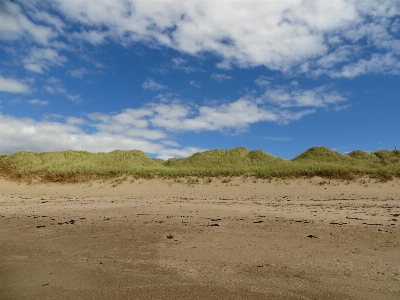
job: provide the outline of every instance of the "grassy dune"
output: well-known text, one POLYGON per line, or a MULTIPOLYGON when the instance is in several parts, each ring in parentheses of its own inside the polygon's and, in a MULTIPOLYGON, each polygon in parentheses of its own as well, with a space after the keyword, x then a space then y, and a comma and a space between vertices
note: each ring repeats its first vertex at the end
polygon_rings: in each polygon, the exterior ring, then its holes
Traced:
POLYGON ((382 150, 371 153, 358 150, 344 155, 325 147, 313 147, 291 160, 285 160, 260 150, 249 151, 242 147, 229 150, 213 150, 194 154, 186 158, 175 158, 164 160, 150 158, 144 152, 136 150, 128 151, 117 150, 109 153, 92 153, 84 151, 69 151, 36 153, 23 151, 8 155, 0 155, 0 176, 9 179, 29 181, 33 179, 43 181, 70 182, 85 181, 98 178, 111 178, 120 176, 124 174, 143 178, 162 177, 180 177, 191 176, 206 177, 229 176, 254 176, 260 178, 270 178, 274 177, 287 178, 307 177, 318 176, 330 178, 352 179, 359 176, 369 176, 384 181, 400 176, 400 150, 382 150))

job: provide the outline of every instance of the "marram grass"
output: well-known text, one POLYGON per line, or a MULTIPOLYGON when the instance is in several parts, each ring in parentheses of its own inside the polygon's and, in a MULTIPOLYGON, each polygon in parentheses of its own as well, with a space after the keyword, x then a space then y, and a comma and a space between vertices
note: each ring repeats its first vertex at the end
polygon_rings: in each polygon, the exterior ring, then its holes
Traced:
POLYGON ((313 147, 291 160, 285 160, 260 150, 249 151, 242 147, 228 150, 213 150, 194 154, 186 158, 175 158, 164 160, 150 158, 143 152, 138 150, 126 151, 117 150, 107 153, 92 153, 84 151, 73 151, 47 152, 38 153, 22 151, 7 155, 0 155, 0 176, 9 179, 52 181, 59 182, 78 182, 101 178, 111 178, 120 176, 124 174, 145 178, 162 177, 178 177, 193 176, 202 177, 241 176, 245 175, 261 178, 293 178, 318 176, 326 178, 335 178, 350 179, 360 176, 369 176, 384 181, 400 176, 400 150, 382 150, 371 153, 358 150, 345 155, 324 147, 313 147))

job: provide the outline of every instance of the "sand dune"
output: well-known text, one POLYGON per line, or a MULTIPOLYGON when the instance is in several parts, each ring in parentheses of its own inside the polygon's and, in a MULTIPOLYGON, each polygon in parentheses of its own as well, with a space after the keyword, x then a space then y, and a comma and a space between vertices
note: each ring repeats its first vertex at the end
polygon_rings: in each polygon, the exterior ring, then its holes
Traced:
POLYGON ((211 183, 186 184, 172 179, 130 179, 113 185, 110 181, 97 181, 78 184, 26 184, 0 180, 0 299, 235 299, 400 299, 400 179, 381 183, 366 178, 351 182, 318 178, 289 180, 275 179, 271 181, 240 178, 225 180, 214 178, 211 183))

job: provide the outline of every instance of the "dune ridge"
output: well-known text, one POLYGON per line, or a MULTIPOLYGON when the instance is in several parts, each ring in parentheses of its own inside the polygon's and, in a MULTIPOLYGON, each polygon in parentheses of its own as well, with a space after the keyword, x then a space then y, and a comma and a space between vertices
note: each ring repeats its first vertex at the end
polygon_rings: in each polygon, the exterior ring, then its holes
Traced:
POLYGON ((370 153, 359 150, 354 151, 348 154, 342 154, 325 147, 312 147, 291 160, 287 160, 272 155, 261 150, 254 150, 250 151, 243 147, 226 150, 216 149, 197 153, 185 158, 171 158, 167 160, 156 159, 139 150, 117 150, 106 153, 93 153, 85 151, 76 151, 72 150, 40 153, 24 151, 20 151, 9 155, 0 155, 0 175, 6 179, 29 180, 37 178, 43 181, 75 182, 88 180, 101 177, 111 178, 127 174, 143 178, 152 178, 156 176, 179 177, 192 176, 205 177, 249 175, 261 178, 284 177, 294 178, 319 176, 327 178, 339 178, 352 179, 356 176, 365 176, 376 177, 383 181, 390 180, 394 177, 400 177, 400 150, 381 150, 370 153))

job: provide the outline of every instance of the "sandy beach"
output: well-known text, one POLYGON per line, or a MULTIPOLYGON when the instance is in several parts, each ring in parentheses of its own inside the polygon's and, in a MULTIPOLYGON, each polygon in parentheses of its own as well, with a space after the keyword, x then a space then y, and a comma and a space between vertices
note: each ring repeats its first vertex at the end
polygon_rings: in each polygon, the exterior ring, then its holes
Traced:
POLYGON ((264 180, 241 178, 213 178, 211 182, 201 178, 189 185, 186 179, 136 179, 97 181, 75 184, 37 183, 28 184, 0 180, 0 299, 286 299, 400 299, 400 178, 383 183, 374 179, 362 178, 352 182, 317 178, 289 180, 278 179, 264 180))

